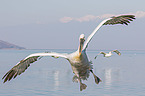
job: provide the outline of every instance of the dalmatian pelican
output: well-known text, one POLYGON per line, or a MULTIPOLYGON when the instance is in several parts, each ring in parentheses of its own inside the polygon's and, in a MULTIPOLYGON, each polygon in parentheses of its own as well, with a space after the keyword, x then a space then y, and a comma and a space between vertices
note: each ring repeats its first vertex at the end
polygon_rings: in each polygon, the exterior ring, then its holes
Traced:
POLYGON ((129 21, 133 21, 134 18, 135 20, 135 16, 133 15, 118 15, 120 16, 116 16, 108 18, 102 21, 89 36, 85 42, 85 38, 84 34, 81 34, 79 38, 79 45, 78 50, 73 53, 70 54, 64 53, 63 54, 61 53, 50 52, 38 53, 31 54, 19 62, 3 76, 4 81, 3 83, 7 82, 5 81, 9 81, 13 78, 15 78, 26 70, 30 65, 32 63, 36 61, 45 56, 49 56, 57 58, 60 57, 64 58, 68 60, 70 64, 74 74, 73 81, 75 82, 79 82, 80 86, 80 91, 83 91, 81 90, 86 89, 87 85, 83 83, 82 84, 82 80, 87 80, 87 78, 89 78, 90 73, 92 73, 94 77, 96 85, 97 83, 98 85, 100 81, 101 83, 101 79, 94 74, 93 69, 92 63, 89 61, 87 56, 86 51, 87 48, 89 43, 95 34, 101 26, 106 25, 122 24, 129 25, 127 24, 131 22, 129 21))
POLYGON ((110 57, 114 54, 111 53, 114 52, 118 54, 120 57, 121 53, 117 50, 113 50, 109 52, 110 53, 100 52, 97 56, 96 55, 94 59, 96 59, 98 55, 103 54, 104 57, 110 57))

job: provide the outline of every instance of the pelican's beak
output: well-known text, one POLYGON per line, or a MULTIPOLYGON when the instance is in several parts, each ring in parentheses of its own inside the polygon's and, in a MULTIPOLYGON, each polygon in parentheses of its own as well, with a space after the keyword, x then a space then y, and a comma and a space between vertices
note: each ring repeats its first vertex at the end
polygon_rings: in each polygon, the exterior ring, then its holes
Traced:
POLYGON ((84 41, 85 41, 84 38, 80 38, 80 44, 79 51, 79 55, 81 55, 83 47, 84 41))
POLYGON ((84 34, 81 34, 79 40, 80 44, 78 49, 79 51, 79 55, 83 54, 82 53, 84 43, 85 39, 85 38, 84 34))

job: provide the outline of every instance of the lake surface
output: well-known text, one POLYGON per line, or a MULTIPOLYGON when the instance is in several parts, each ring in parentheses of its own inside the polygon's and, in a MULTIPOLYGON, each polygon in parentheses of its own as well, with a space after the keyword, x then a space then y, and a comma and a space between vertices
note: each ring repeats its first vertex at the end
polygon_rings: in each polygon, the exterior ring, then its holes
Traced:
MULTIPOLYGON (((89 58, 93 63, 94 68, 94 72, 97 76, 101 78, 102 81, 99 85, 95 84, 94 79, 92 74, 90 74, 90 76, 87 81, 83 81, 87 86, 86 90, 80 91, 78 83, 72 82, 72 78, 74 74, 72 72, 70 65, 68 61, 62 58, 54 59, 56 58, 48 57, 44 57, 40 60, 32 64, 31 65, 25 72, 10 81, 3 84, 3 80, 1 80, 0 85, 0 96, 55 96, 108 96, 145 96, 145 51, 119 51, 122 53, 120 57, 116 53, 112 53, 114 54, 113 56, 109 58, 105 58, 101 55, 99 55, 96 60, 94 57, 101 51, 90 51, 92 50, 88 51, 87 52, 89 58)), ((2 78, 4 74, 8 71, 19 61, 23 59, 27 56, 32 53, 39 52, 52 51, 62 53, 66 52, 69 53, 73 52, 75 50, 0 50, 0 78, 2 78)), ((105 52, 109 52, 111 50, 105 50, 105 52)))

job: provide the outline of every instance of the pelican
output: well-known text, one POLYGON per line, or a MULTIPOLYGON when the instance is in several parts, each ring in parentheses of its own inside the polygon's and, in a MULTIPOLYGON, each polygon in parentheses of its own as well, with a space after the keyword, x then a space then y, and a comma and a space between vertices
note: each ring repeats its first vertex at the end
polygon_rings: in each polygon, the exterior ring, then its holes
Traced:
POLYGON ((100 52, 97 56, 96 55, 94 59, 96 59, 99 54, 103 54, 104 57, 110 57, 114 54, 111 53, 114 52, 118 54, 120 57, 121 53, 117 50, 113 50, 108 53, 102 52, 100 52))
POLYGON ((89 61, 87 56, 86 51, 87 48, 89 43, 95 34, 101 26, 106 25, 123 24, 128 25, 128 22, 129 24, 131 20, 132 22, 134 18, 135 20, 135 16, 133 15, 119 15, 121 16, 116 16, 108 18, 102 21, 89 36, 85 42, 85 35, 83 34, 80 35, 79 40, 79 45, 78 50, 70 54, 64 53, 47 52, 41 53, 37 53, 31 54, 19 62, 3 76, 4 81, 3 83, 7 82, 5 81, 10 81, 13 77, 13 79, 17 77, 17 75, 19 75, 25 71, 30 65, 32 63, 40 59, 45 56, 50 56, 56 58, 60 57, 64 58, 69 61, 70 64, 74 74, 73 81, 75 82, 79 82, 80 86, 80 91, 86 89, 87 85, 83 83, 82 84, 82 80, 87 80, 87 78, 89 78, 90 73, 92 73, 96 84, 100 84, 98 83, 101 82, 101 79, 97 76, 94 74, 93 69, 92 63, 89 61))

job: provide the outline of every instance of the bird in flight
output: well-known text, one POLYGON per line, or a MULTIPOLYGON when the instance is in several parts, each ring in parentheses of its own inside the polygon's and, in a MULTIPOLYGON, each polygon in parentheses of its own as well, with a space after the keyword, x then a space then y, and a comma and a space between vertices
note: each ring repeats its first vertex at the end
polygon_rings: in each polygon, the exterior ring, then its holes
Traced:
POLYGON ((113 50, 108 53, 102 52, 101 52, 98 54, 97 55, 97 56, 96 55, 94 59, 98 58, 96 57, 101 54, 103 54, 104 57, 110 57, 114 54, 111 53, 114 52, 118 54, 120 57, 121 53, 117 50, 113 50))
POLYGON ((75 82, 79 82, 80 86, 80 91, 86 89, 87 85, 83 83, 82 84, 82 80, 87 80, 87 78, 89 78, 90 73, 92 73, 96 84, 100 84, 98 83, 101 82, 101 79, 97 76, 94 74, 93 69, 92 63, 89 61, 87 56, 86 51, 87 48, 89 43, 92 39, 95 34, 101 26, 107 25, 122 24, 128 25, 128 22, 129 24, 131 20, 132 22, 134 18, 135 20, 135 16, 133 15, 119 15, 121 16, 111 17, 106 19, 101 22, 89 36, 85 42, 85 35, 83 34, 80 35, 79 40, 79 44, 78 49, 74 52, 70 54, 64 53, 47 52, 41 53, 37 53, 31 54, 19 62, 11 69, 4 75, 2 79, 4 79, 4 84, 6 81, 10 81, 13 78, 15 78, 26 70, 31 64, 32 63, 36 61, 45 56, 49 56, 57 58, 60 57, 64 58, 69 61, 70 64, 74 74, 73 81, 75 82))

